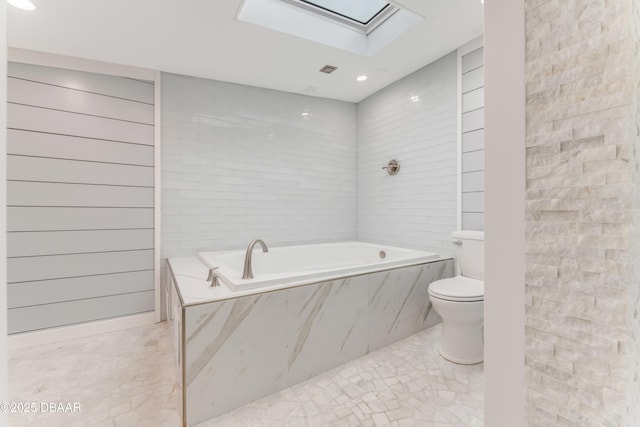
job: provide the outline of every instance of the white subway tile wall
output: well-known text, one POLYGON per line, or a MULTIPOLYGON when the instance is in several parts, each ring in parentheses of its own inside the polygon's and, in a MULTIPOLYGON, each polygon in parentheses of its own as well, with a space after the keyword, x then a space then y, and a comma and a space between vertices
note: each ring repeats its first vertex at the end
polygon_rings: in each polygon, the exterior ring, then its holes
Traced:
POLYGON ((445 256, 452 256, 451 233, 456 227, 456 159, 457 153, 456 120, 456 97, 457 89, 456 68, 457 56, 453 52, 376 93, 358 104, 358 240, 368 241, 433 251, 445 256), (392 159, 397 159, 401 166, 399 174, 391 177, 382 167, 392 159))
POLYGON ((352 240, 356 239, 356 104, 178 75, 162 74, 162 257, 189 256, 201 251, 245 248, 252 239, 260 238, 272 246, 300 243, 352 240))

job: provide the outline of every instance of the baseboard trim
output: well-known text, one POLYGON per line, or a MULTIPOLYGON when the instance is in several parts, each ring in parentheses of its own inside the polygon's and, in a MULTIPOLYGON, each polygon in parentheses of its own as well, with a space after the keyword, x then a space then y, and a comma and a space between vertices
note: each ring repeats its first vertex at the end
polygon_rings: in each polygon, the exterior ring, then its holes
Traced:
POLYGON ((121 317, 110 319, 91 322, 75 325, 60 327, 37 331, 9 335, 7 341, 9 351, 40 345, 48 344, 66 340, 91 336, 98 334, 116 331, 149 324, 155 323, 155 312, 149 312, 140 314, 121 317))

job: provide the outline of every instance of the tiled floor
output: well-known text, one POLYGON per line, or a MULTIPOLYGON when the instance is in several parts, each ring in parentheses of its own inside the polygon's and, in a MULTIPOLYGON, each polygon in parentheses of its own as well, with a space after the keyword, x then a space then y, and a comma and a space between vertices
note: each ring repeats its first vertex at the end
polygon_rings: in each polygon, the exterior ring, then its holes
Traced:
POLYGON ((35 402, 38 411, 34 413, 10 414, 10 426, 72 427, 78 426, 122 426, 127 427, 146 426, 171 427, 180 426, 181 408, 181 391, 176 383, 177 376, 173 353, 172 329, 170 324, 165 322, 136 328, 15 351, 9 354, 9 390, 10 402, 35 402), (42 402, 80 403, 81 413, 40 412, 42 402))
MULTIPOLYGON (((217 418, 204 423, 199 427, 259 426, 483 426, 483 365, 464 366, 452 364, 442 359, 436 349, 440 331, 439 325, 310 380, 257 401, 217 418)), ((180 426, 180 391, 176 383, 170 324, 165 323, 16 351, 10 354, 10 395, 13 402, 36 402, 40 410, 40 402, 80 402, 81 413, 59 413, 11 414, 11 426, 180 426)))
POLYGON ((202 423, 199 427, 259 426, 265 425, 282 426, 426 426, 483 426, 483 365, 462 366, 447 362, 439 356, 436 349, 441 329, 438 325, 321 375, 245 406, 208 422, 202 423))

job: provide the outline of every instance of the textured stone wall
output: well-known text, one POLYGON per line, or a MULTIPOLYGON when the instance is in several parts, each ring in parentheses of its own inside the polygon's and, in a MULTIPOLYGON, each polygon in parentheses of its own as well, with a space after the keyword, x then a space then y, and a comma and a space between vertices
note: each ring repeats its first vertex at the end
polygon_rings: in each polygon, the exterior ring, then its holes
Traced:
POLYGON ((527 149, 526 232, 526 322, 527 424, 534 426, 638 426, 639 376, 638 263, 638 195, 640 184, 636 158, 638 146, 638 15, 637 0, 527 0, 525 4, 526 12, 527 149))
POLYGON ((633 170, 633 181, 635 185, 635 190, 632 195, 632 213, 633 217, 631 238, 632 244, 633 270, 633 278, 629 289, 630 313, 630 329, 631 333, 630 348, 631 371, 629 375, 629 391, 626 403, 626 425, 631 426, 640 426, 640 294, 640 170, 638 166, 640 154, 640 26, 640 0, 632 0, 630 21, 632 49, 635 54, 632 60, 631 74, 633 87, 635 88, 633 99, 634 123, 630 130, 633 146, 632 153, 634 154, 635 166, 633 170))

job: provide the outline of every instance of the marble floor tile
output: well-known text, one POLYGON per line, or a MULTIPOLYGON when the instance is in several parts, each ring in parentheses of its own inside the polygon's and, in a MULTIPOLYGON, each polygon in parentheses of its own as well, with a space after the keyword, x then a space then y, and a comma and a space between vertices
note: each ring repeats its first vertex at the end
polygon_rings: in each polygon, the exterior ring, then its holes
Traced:
POLYGON ((28 426, 107 426, 111 427, 158 426, 181 426, 181 390, 178 385, 177 368, 174 360, 172 330, 171 324, 164 322, 125 330, 12 351, 9 355, 9 402, 34 403, 35 412, 10 413, 9 419, 11 427, 28 426), (49 408, 52 402, 56 404, 79 404, 79 411, 59 411, 59 407, 49 408))
MULTIPOLYGON (((203 423, 198 427, 255 426, 343 426, 347 427, 364 426, 462 426, 479 427, 483 425, 483 364, 467 366, 453 364, 442 359, 436 351, 440 330, 438 325, 318 376, 203 423)), ((24 349, 11 352, 9 362, 10 402, 35 402, 39 410, 33 413, 10 414, 10 426, 117 426, 132 427, 143 426, 180 427, 181 397, 174 358, 171 324, 163 323, 24 349), (80 403, 80 412, 42 412, 43 403, 80 403)))

